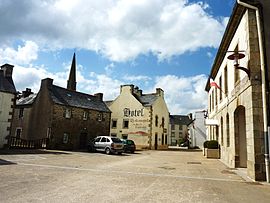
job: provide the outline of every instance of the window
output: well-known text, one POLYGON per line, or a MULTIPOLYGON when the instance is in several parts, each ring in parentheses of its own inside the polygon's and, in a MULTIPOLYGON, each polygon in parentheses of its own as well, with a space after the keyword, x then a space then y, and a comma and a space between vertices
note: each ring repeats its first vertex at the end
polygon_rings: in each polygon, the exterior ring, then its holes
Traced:
POLYGON ((158 127, 158 116, 156 114, 155 119, 155 126, 158 127))
POLYGON ((217 106, 217 88, 215 88, 214 90, 215 94, 214 92, 215 96, 215 106, 217 106))
POLYGON ((228 93, 228 76, 227 65, 224 70, 224 74, 225 80, 224 78, 225 86, 224 91, 227 97, 228 93))
POLYGON ((71 109, 65 109, 65 118, 71 118, 71 109))
POLYGON ((103 137, 102 138, 100 142, 106 142, 107 140, 107 138, 103 137))
POLYGON ((114 120, 113 118, 112 123, 112 128, 117 128, 117 120, 114 120))
POLYGON ((230 147, 230 134, 229 130, 230 126, 229 121, 229 114, 227 114, 226 119, 226 129, 227 143, 227 147, 230 147))
POLYGON ((85 111, 83 113, 83 120, 87 120, 89 116, 89 112, 85 111))
POLYGON ((166 134, 165 136, 165 145, 167 145, 167 138, 168 138, 166 134))
MULTIPOLYGON (((235 80, 235 84, 239 82, 240 80, 240 73, 239 69, 238 69, 234 67, 234 74, 235 80)), ((237 51, 237 54, 239 50, 238 49, 238 45, 237 45, 234 51, 236 53, 237 51)))
POLYGON ((210 111, 211 113, 212 109, 211 106, 212 108, 212 103, 211 98, 212 100, 211 92, 209 95, 209 105, 210 111))
POLYGON ((163 116, 162 119, 162 125, 161 123, 162 127, 163 129, 165 125, 165 120, 163 116))
POLYGON ((175 130, 175 125, 173 123, 171 126, 172 131, 173 130, 175 130))
POLYGON ((123 128, 129 128, 129 120, 123 120, 123 128))
POLYGON ((171 137, 175 137, 175 132, 171 132, 171 137))
POLYGON ((69 142, 69 134, 68 133, 64 133, 63 138, 63 143, 66 144, 69 142))
POLYGON ((24 112, 24 108, 20 108, 19 111, 19 118, 23 118, 24 112))
POLYGON ((162 134, 162 145, 164 145, 164 134, 162 134))
POLYGON ((21 138, 22 128, 17 128, 16 131, 16 135, 15 133, 16 138, 21 138))
POLYGON ((220 126, 221 130, 220 128, 221 140, 221 144, 223 147, 223 117, 221 117, 221 119, 220 123, 222 124, 220 126))
POLYGON ((222 99, 222 95, 223 97, 222 92, 223 94, 222 89, 223 89, 222 84, 222 74, 219 79, 219 88, 220 86, 219 93, 220 93, 219 96, 219 101, 223 100, 222 99))
POLYGON ((117 134, 113 133, 111 133, 111 137, 117 137, 117 134))
POLYGON ((122 139, 128 139, 128 135, 126 134, 122 134, 122 139))
POLYGON ((183 130, 183 125, 180 124, 179 126, 179 130, 183 130))
POLYGON ((98 121, 102 121, 103 117, 103 114, 102 113, 98 113, 97 118, 98 121))

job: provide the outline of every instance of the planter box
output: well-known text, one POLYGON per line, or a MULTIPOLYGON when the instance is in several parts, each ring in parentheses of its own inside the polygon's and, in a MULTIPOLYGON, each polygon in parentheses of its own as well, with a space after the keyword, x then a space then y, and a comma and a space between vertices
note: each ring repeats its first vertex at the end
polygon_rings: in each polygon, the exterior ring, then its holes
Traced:
POLYGON ((205 150, 205 154, 206 158, 212 158, 219 159, 220 157, 220 150, 218 149, 210 149, 206 148, 205 150))

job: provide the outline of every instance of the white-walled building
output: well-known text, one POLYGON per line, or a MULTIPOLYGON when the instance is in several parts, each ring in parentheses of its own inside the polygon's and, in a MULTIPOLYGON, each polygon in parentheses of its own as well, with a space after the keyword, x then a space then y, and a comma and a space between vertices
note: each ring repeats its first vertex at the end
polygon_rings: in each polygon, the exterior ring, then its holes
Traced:
POLYGON ((111 118, 110 135, 125 139, 133 139, 138 149, 162 149, 167 148, 169 139, 168 136, 169 114, 167 106, 164 99, 164 92, 161 88, 157 88, 155 93, 145 94, 138 87, 134 87, 134 85, 122 85, 120 88, 120 95, 113 101, 107 103, 108 106, 112 113, 111 118))
POLYGON ((198 147, 202 149, 203 148, 203 144, 207 139, 206 129, 205 122, 205 112, 203 111, 199 111, 192 114, 192 121, 189 125, 188 127, 189 131, 189 135, 191 143, 191 147, 198 147))
POLYGON ((14 66, 7 64, 5 64, 0 67, 0 148, 4 147, 8 144, 8 140, 10 135, 12 119, 14 106, 15 104, 16 90, 13 81, 12 76, 13 68, 14 66))

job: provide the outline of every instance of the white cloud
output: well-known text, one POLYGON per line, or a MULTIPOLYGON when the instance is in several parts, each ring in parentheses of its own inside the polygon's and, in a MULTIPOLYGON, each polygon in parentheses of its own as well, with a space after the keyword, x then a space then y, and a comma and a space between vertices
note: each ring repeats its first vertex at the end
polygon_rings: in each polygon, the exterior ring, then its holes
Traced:
POLYGON ((179 77, 172 75, 165 75, 167 76, 157 77, 156 80, 155 88, 161 88, 164 90, 166 103, 169 109, 170 113, 175 114, 184 114, 191 113, 195 111, 205 109, 207 105, 207 95, 204 89, 207 78, 205 75, 199 75, 191 77, 179 77))
POLYGON ((150 80, 152 80, 152 78, 148 76, 142 75, 132 75, 134 76, 130 75, 126 75, 122 78, 126 81, 133 82, 137 81, 141 81, 146 82, 150 80))
POLYGON ((0 40, 3 44, 9 44, 16 40, 33 40, 41 49, 82 48, 97 51, 113 61, 123 61, 132 60, 141 54, 147 54, 151 52, 161 60, 167 59, 173 56, 196 50, 202 47, 217 47, 224 30, 227 18, 219 17, 215 18, 207 13, 208 5, 201 2, 191 3, 186 0, 139 0, 133 1, 119 0, 115 1, 107 0, 92 1, 84 0, 49 0, 45 1, 29 0, 22 0, 15 3, 8 1, 2 2, 0 8, 1 17, 0 20, 0 26, 6 29, 1 29, 0 40))
POLYGON ((24 64, 28 64, 37 59, 38 55, 39 48, 37 44, 35 42, 31 41, 25 41, 25 42, 24 46, 18 46, 17 50, 14 49, 9 47, 0 48, 0 61, 3 63, 9 63, 24 64))

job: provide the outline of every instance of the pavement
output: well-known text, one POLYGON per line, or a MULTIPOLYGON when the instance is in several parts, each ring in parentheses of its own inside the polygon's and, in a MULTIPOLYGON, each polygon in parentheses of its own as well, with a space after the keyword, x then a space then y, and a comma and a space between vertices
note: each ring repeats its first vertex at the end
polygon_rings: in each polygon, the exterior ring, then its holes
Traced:
POLYGON ((0 151, 0 202, 104 202, 218 202, 269 202, 270 196, 270 185, 254 182, 244 178, 238 174, 237 170, 228 168, 220 161, 216 159, 207 159, 203 156, 201 151, 178 150, 160 151, 139 151, 134 154, 112 155, 107 155, 100 153, 74 152, 46 150, 22 150, 0 151))

